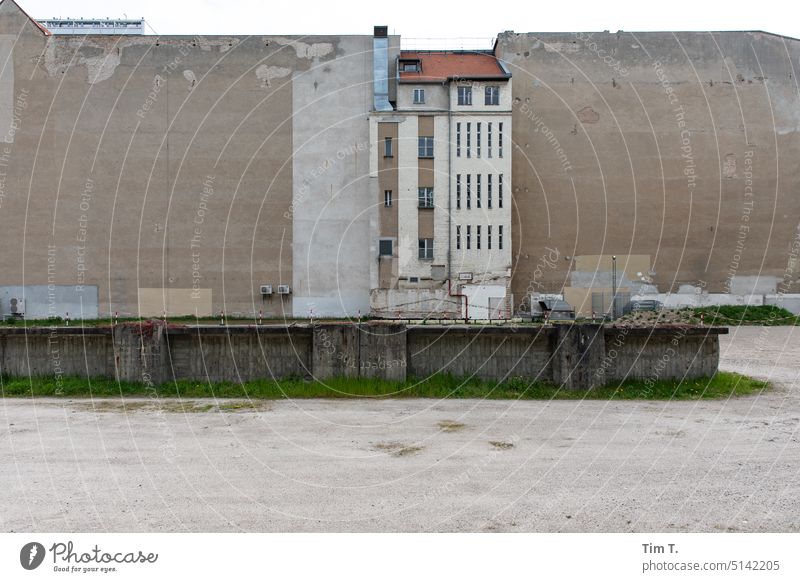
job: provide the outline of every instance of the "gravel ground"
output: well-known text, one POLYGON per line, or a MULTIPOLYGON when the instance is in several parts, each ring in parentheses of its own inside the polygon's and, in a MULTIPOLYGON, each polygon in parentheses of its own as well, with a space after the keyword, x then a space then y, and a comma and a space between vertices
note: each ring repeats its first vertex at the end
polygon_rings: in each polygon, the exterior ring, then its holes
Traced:
POLYGON ((800 328, 742 328, 722 337, 722 368, 773 380, 777 389, 763 396, 711 402, 530 402, 401 400, 397 401, 324 401, 270 402, 257 409, 219 409, 214 401, 185 401, 186 413, 171 403, 160 409, 145 401, 73 401, 7 399, 0 402, 0 530, 5 531, 586 531, 800 531, 800 450, 797 432, 800 421, 800 403, 795 386, 800 367, 800 328))

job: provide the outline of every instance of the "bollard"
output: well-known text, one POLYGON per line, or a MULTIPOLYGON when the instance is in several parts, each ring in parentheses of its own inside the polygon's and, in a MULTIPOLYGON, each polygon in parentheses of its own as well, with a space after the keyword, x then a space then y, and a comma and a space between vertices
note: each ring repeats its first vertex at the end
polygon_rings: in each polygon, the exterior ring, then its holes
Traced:
POLYGON ((262 325, 263 315, 263 311, 261 308, 259 311, 258 325, 262 325))

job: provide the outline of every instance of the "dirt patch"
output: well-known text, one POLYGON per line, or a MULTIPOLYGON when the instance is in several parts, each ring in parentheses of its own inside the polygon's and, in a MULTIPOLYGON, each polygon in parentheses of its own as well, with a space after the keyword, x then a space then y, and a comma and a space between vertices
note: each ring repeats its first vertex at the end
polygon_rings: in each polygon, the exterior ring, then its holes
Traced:
POLYGON ((378 450, 386 452, 392 456, 399 457, 413 455, 423 450, 423 446, 413 445, 408 445, 395 441, 379 443, 374 447, 378 450))
POLYGON ((441 421, 437 424, 442 432, 457 432, 463 430, 466 426, 465 424, 453 421, 445 420, 446 421, 441 421))
POLYGON ((501 441, 489 441, 489 444, 493 447, 497 449, 504 450, 510 449, 514 447, 513 443, 501 441))
POLYGON ((147 401, 119 401, 107 400, 84 403, 73 403, 74 407, 79 410, 107 413, 161 412, 166 413, 211 413, 215 412, 228 413, 265 410, 269 409, 268 405, 256 402, 244 401, 234 401, 217 404, 206 402, 179 400, 168 400, 162 399, 147 401))

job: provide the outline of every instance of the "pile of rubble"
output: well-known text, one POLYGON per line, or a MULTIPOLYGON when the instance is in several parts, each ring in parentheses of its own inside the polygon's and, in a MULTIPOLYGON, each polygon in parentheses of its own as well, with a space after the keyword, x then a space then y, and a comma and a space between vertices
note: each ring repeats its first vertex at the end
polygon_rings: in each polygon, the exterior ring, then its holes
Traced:
POLYGON ((701 319, 690 309, 663 309, 658 311, 634 311, 623 316, 614 322, 615 324, 633 327, 650 327, 660 324, 699 324, 701 319))

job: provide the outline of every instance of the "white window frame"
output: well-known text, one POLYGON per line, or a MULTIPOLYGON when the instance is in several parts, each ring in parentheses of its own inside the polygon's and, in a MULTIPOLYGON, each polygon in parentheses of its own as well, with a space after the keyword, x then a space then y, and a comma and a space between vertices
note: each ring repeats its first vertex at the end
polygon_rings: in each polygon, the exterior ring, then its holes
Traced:
POLYGON ((472 85, 458 85, 457 88, 457 104, 460 106, 472 106, 472 85))
POLYGON ((413 88, 413 104, 425 104, 425 92, 424 88, 413 88))

